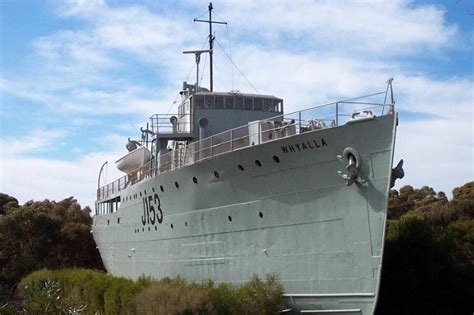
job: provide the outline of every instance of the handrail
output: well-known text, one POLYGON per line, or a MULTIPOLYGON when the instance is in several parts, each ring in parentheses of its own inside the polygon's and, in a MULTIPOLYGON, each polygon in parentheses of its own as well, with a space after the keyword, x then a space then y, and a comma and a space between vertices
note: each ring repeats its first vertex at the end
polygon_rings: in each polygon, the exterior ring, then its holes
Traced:
MULTIPOLYGON (((363 96, 351 99, 329 103, 286 114, 282 114, 255 122, 250 122, 245 125, 222 132, 189 144, 184 147, 169 152, 158 157, 158 161, 152 160, 135 171, 99 188, 97 192, 97 201, 103 200, 127 187, 147 178, 156 176, 160 174, 191 165, 222 154, 280 139, 310 131, 336 127, 346 123, 354 112, 380 110, 380 116, 384 115, 384 111, 387 106, 391 109, 385 115, 393 112, 394 104, 367 102, 354 102, 363 96), (341 106, 364 105, 348 111, 341 111, 341 106), (257 132, 250 133, 248 126, 253 123, 257 124, 257 132), (314 111, 323 111, 321 115, 314 116, 314 111), (265 123, 273 128, 266 129, 262 127, 265 123), (330 106, 334 107, 335 111, 330 111, 330 106)), ((370 97, 387 93, 380 92, 369 95, 370 97)))

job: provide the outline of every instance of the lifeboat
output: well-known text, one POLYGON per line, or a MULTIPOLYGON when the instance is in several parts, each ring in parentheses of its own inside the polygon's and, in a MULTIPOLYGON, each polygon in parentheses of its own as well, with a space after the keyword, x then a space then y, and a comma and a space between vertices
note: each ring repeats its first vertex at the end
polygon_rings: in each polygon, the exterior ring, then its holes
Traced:
POLYGON ((130 152, 115 162, 116 166, 119 170, 128 174, 132 173, 150 161, 152 155, 150 151, 145 147, 141 146, 130 152))

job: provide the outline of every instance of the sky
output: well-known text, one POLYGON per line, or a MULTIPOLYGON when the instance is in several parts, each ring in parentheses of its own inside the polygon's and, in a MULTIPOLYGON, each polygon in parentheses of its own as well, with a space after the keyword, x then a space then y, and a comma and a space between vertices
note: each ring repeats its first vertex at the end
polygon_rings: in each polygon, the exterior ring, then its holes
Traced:
MULTIPOLYGON (((104 161, 109 161, 103 181, 111 181, 120 175, 112 163, 125 153, 127 137, 137 137, 139 127, 144 126, 152 113, 177 113, 176 100, 183 81, 194 83, 193 57, 181 51, 205 48, 207 25, 192 22, 195 17, 205 18, 208 2, 199 0, 157 1, 149 0, 133 1, 78 0, 72 1, 0 0, 0 191, 16 197, 21 202, 47 199, 60 200, 73 195, 84 206, 94 204, 99 169, 104 161)), ((395 157, 395 163, 403 157, 406 176, 397 185, 430 186, 449 195, 452 189, 474 179, 474 1, 461 0, 429 1, 394 0, 388 1, 285 1, 230 0, 213 2, 215 18, 229 24, 214 26, 217 42, 215 52, 215 90, 224 91, 236 90, 275 95, 285 99, 286 112, 384 90, 387 79, 392 77, 399 120, 395 157), (225 54, 232 57, 237 67, 233 67, 225 54)), ((206 83, 209 77, 206 71, 202 79, 206 83)))

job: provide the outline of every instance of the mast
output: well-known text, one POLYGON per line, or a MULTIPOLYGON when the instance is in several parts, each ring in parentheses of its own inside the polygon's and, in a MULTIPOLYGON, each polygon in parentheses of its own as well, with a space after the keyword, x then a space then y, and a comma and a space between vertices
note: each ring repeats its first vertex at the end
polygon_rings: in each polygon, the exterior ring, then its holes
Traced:
POLYGON ((209 16, 209 20, 201 20, 196 18, 195 17, 194 22, 201 22, 208 23, 209 25, 209 44, 210 64, 210 90, 212 93, 213 89, 213 44, 215 37, 212 33, 212 25, 213 23, 218 24, 227 24, 226 22, 214 21, 212 19, 212 13, 213 7, 212 2, 210 2, 208 8, 209 16))
POLYGON ((214 38, 212 34, 212 8, 213 10, 212 2, 210 2, 208 7, 209 13, 209 47, 210 53, 209 51, 210 61, 210 90, 212 93, 213 89, 213 44, 214 38))

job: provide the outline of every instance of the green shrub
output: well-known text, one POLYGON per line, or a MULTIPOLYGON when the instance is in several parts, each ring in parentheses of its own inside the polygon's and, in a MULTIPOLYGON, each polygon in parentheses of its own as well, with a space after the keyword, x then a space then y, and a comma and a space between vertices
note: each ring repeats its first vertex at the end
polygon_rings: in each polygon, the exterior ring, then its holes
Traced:
POLYGON ((26 311, 30 314, 58 314, 62 313, 93 314, 164 314, 168 315, 205 314, 277 314, 281 307, 283 291, 275 276, 269 274, 264 281, 255 276, 247 283, 237 287, 227 283, 215 285, 211 280, 200 284, 189 282, 179 277, 172 279, 166 277, 158 282, 144 276, 135 281, 123 278, 111 276, 99 271, 79 269, 69 269, 53 271, 44 269, 33 273, 23 279, 20 285, 20 292, 25 301, 26 311))
POLYGON ((167 314, 171 315, 178 314, 213 314, 214 312, 208 296, 203 286, 197 285, 192 283, 188 283, 183 279, 179 277, 175 279, 166 278, 159 281, 142 290, 136 297, 137 314, 149 315, 158 314, 167 314))
POLYGON ((135 296, 139 293, 139 288, 136 282, 128 279, 115 277, 111 277, 111 280, 104 294, 104 307, 106 315, 129 314, 136 314, 135 305, 135 296))
POLYGON ((53 308, 55 313, 62 312, 73 309, 82 309, 81 314, 135 314, 135 296, 144 282, 134 282, 131 280, 109 276, 103 272, 83 269, 65 269, 56 271, 42 270, 33 273, 23 279, 20 285, 20 292, 24 299, 28 311, 42 313, 48 312, 53 308), (50 298, 50 283, 56 284, 58 288, 58 293, 54 298, 50 298))
POLYGON ((267 275, 265 282, 254 275, 250 281, 238 287, 233 286, 227 283, 220 283, 217 287, 210 281, 201 285, 205 288, 210 299, 210 303, 217 314, 276 314, 280 312, 283 300, 283 289, 281 285, 278 281, 275 275, 267 275))

